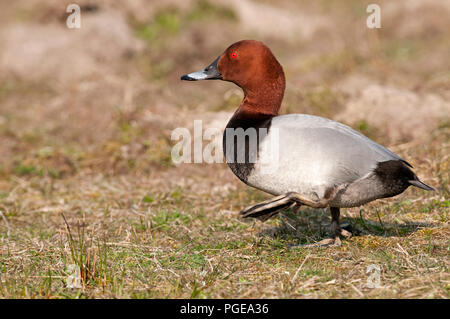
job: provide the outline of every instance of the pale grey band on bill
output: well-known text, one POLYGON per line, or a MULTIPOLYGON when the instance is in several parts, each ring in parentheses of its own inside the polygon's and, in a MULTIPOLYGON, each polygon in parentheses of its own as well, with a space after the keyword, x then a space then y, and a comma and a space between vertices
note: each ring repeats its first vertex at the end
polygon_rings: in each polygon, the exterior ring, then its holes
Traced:
POLYGON ((207 78, 207 74, 203 71, 196 71, 198 72, 194 72, 186 75, 188 76, 188 77, 195 80, 203 80, 207 78))

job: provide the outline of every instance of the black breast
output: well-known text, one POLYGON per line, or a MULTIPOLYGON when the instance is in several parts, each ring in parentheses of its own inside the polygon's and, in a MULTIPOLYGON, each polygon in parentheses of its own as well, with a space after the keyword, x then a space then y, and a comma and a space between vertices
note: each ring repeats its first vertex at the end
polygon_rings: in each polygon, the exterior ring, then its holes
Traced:
POLYGON ((259 144, 269 132, 272 116, 264 115, 259 115, 258 118, 251 118, 243 116, 239 113, 235 113, 228 123, 223 136, 223 150, 228 165, 236 176, 245 183, 247 183, 248 177, 253 169, 255 161, 258 157, 259 148, 259 144), (250 143, 256 143, 256 148, 254 144, 251 147, 250 143), (229 140, 231 145, 226 145, 229 140))

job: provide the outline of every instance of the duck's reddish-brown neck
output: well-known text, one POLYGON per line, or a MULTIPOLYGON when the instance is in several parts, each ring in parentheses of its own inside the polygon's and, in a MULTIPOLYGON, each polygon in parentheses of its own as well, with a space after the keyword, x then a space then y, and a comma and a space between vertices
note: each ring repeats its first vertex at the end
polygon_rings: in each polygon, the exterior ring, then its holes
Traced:
POLYGON ((280 72, 277 77, 269 80, 265 79, 264 81, 252 81, 251 85, 247 85, 242 88, 244 92, 244 98, 235 114, 238 117, 253 117, 255 120, 259 118, 272 117, 277 116, 283 99, 285 88, 285 80, 284 73, 280 72))

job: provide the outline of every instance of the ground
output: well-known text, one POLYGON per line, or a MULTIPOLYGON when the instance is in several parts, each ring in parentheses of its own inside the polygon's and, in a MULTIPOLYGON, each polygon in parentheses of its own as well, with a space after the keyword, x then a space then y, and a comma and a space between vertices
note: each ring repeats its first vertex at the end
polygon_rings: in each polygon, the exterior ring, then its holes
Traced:
POLYGON ((82 29, 68 29, 65 25, 67 0, 25 0, 0 4, 0 214, 0 298, 448 298, 450 288, 449 257, 450 35, 450 3, 438 0, 410 1, 378 1, 382 14, 382 29, 366 29, 367 1, 279 1, 276 5, 269 1, 143 1, 78 1, 82 10, 82 29), (431 193, 412 187, 399 196, 342 211, 343 222, 358 228, 362 233, 342 242, 342 247, 304 249, 294 245, 314 242, 327 236, 330 219, 328 210, 303 208, 297 213, 286 211, 265 223, 237 218, 240 209, 269 197, 241 183, 224 164, 174 164, 171 159, 171 133, 177 126, 192 129, 194 119, 203 120, 203 127, 223 128, 243 95, 232 83, 209 81, 194 83, 181 82, 178 77, 208 65, 230 44, 241 39, 260 39, 270 47, 286 71, 287 87, 281 113, 308 113, 336 119, 351 126, 405 158, 423 181, 437 189, 431 193))

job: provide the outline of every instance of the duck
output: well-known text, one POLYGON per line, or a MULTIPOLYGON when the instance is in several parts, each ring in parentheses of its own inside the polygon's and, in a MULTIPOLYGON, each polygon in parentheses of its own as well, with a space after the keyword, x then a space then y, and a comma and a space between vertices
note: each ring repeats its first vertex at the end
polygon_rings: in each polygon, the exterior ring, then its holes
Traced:
POLYGON ((282 67, 270 49, 262 42, 254 40, 243 40, 232 44, 210 64, 202 70, 180 76, 183 81, 218 80, 232 82, 243 90, 244 96, 241 103, 227 124, 223 136, 223 150, 226 161, 232 171, 243 183, 274 196, 269 199, 241 210, 240 215, 244 218, 254 218, 265 221, 285 209, 304 206, 324 209, 329 207, 331 215, 330 236, 318 242, 308 245, 321 246, 341 245, 340 237, 347 238, 352 237, 352 229, 340 226, 340 208, 357 207, 378 199, 392 197, 403 193, 410 185, 431 192, 434 188, 422 182, 412 170, 412 165, 396 154, 357 131, 346 125, 323 117, 306 114, 289 114, 279 115, 286 85, 285 75, 282 67))

